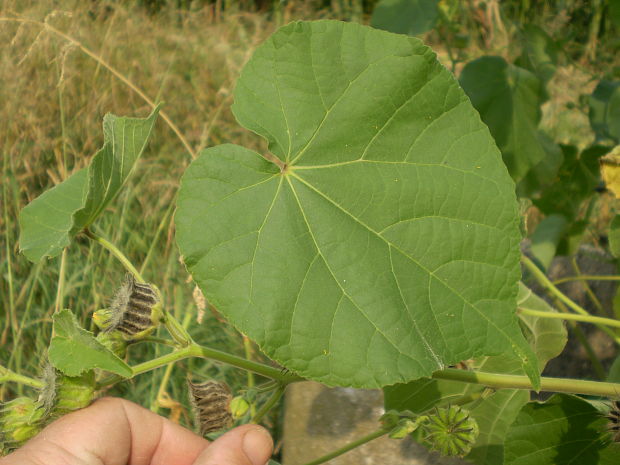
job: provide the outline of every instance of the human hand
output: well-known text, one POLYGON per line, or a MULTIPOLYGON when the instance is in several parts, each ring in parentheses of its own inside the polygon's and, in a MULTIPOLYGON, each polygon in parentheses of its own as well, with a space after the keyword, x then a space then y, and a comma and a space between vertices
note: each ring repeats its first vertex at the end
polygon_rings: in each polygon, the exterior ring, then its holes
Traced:
POLYGON ((264 428, 254 425, 244 425, 233 429, 211 443, 186 429, 131 402, 116 398, 102 398, 87 408, 69 414, 55 421, 18 450, 0 460, 0 465, 264 465, 271 455, 273 447, 272 439, 264 428))

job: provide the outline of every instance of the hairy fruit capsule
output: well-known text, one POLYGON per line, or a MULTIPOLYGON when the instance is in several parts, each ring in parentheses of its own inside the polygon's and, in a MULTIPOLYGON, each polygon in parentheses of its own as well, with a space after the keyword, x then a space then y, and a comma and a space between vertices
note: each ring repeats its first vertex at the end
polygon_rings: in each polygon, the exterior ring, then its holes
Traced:
POLYGON ((190 399, 194 408, 196 422, 200 428, 200 434, 204 436, 208 433, 221 430, 232 426, 233 418, 230 405, 232 398, 230 388, 224 383, 211 380, 201 383, 195 384, 188 380, 190 399))
POLYGON ((432 449, 439 451, 442 455, 451 456, 463 456, 469 453, 474 445, 479 433, 479 429, 476 420, 470 416, 468 411, 458 406, 451 406, 447 408, 436 408, 435 413, 428 415, 428 419, 423 425, 423 429, 426 434, 425 440, 431 445, 432 449))
POLYGON ((93 401, 95 394, 95 375, 93 370, 89 370, 80 376, 73 377, 67 376, 55 368, 48 362, 44 368, 43 377, 44 387, 40 393, 38 402, 43 408, 45 420, 52 420, 71 412, 88 406, 93 401))
POLYGON ((620 442, 620 401, 612 401, 612 407, 610 411, 605 415, 608 420, 607 429, 612 435, 611 439, 615 442, 620 442))
POLYGON ((104 332, 110 333, 115 332, 121 333, 125 339, 130 340, 139 339, 151 333, 159 323, 162 313, 161 297, 156 287, 146 283, 138 283, 133 275, 127 274, 124 282, 117 291, 108 312, 102 312, 95 316, 95 321, 105 327, 104 332))
POLYGON ((3 453, 7 453, 20 446, 39 432, 42 428, 41 419, 43 414, 43 410, 38 408, 37 404, 34 400, 27 397, 19 397, 11 401, 3 404, 0 408, 0 449, 3 453))

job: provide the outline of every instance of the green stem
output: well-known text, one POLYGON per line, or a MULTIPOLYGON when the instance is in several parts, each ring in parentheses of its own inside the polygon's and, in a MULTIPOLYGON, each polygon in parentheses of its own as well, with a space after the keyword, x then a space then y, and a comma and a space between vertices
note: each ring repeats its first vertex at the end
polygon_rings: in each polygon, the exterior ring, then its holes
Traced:
MULTIPOLYGON (((444 379, 469 383, 480 384, 494 388, 521 389, 533 390, 531 383, 527 376, 512 375, 470 371, 449 368, 433 373, 432 378, 437 379, 444 379)), ((617 398, 620 394, 620 384, 576 379, 541 377, 541 391, 560 392, 617 398)))
POLYGON ((518 310, 520 313, 544 318, 556 319, 571 320, 611 326, 620 328, 620 321, 613 319, 588 315, 581 315, 570 313, 565 313, 542 311, 519 307, 518 310))
POLYGON ((109 251, 122 263, 126 270, 130 272, 135 278, 139 282, 144 283, 146 282, 142 276, 126 256, 113 244, 102 237, 92 232, 90 229, 86 228, 83 232, 85 235, 102 246, 109 251))
POLYGON ((390 431, 382 428, 381 428, 346 445, 340 448, 314 460, 306 463, 305 465, 318 465, 324 463, 349 451, 357 447, 387 434, 390 431))
POLYGON ((579 275, 577 276, 572 276, 561 278, 552 282, 552 284, 557 285, 568 282, 575 281, 620 281, 620 276, 616 275, 579 275))
POLYGON ((39 380, 22 375, 18 374, 7 368, 0 366, 0 384, 7 382, 14 382, 29 386, 38 389, 44 388, 44 383, 39 380))
MULTIPOLYGON (((304 380, 302 377, 288 373, 284 373, 279 369, 214 349, 199 345, 195 343, 191 344, 159 357, 139 364, 132 367, 133 373, 132 377, 139 375, 174 362, 191 357, 196 357, 210 359, 249 371, 251 371, 262 376, 273 379, 284 385, 304 380)), ((99 389, 122 380, 119 376, 114 375, 102 380, 99 384, 99 389)))
MULTIPOLYGON (((556 287, 538 267, 535 263, 523 254, 521 257, 521 261, 543 287, 551 294, 577 313, 583 315, 589 315, 589 313, 584 309, 569 298, 556 287)), ((616 343, 620 344, 620 338, 610 329, 608 327, 597 324, 597 327, 606 333, 616 341, 616 343)))
POLYGON ((286 385, 279 385, 269 398, 256 413, 252 415, 251 423, 258 424, 268 412, 272 409, 282 396, 285 390, 286 385))
MULTIPOLYGON (((251 360, 253 355, 252 344, 250 340, 246 335, 242 334, 245 358, 251 360)), ((255 380, 253 372, 247 371, 247 385, 248 389, 252 389, 255 385, 255 380)), ((256 407, 254 402, 250 406, 251 417, 255 418, 256 414, 256 407)))
MULTIPOLYGON (((604 314, 605 312, 602 305, 596 295, 595 295, 587 281, 585 281, 582 283, 590 299, 595 306, 599 314, 604 314)), ((575 256, 571 257, 571 264, 577 276, 581 276, 581 271, 579 267, 575 256)))

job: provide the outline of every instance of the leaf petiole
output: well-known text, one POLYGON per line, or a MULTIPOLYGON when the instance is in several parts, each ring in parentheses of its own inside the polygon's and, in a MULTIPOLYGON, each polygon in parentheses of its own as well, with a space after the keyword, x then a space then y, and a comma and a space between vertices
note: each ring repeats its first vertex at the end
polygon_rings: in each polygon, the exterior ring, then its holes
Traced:
POLYGON ((6 382, 13 382, 18 383, 32 387, 38 389, 44 388, 44 383, 40 380, 16 373, 9 369, 2 366, 0 366, 0 385, 6 382))
POLYGON ((122 263, 126 270, 130 272, 135 278, 139 282, 144 283, 146 282, 142 276, 127 257, 113 244, 102 237, 92 232, 89 228, 85 228, 83 232, 87 237, 99 244, 109 251, 122 263))

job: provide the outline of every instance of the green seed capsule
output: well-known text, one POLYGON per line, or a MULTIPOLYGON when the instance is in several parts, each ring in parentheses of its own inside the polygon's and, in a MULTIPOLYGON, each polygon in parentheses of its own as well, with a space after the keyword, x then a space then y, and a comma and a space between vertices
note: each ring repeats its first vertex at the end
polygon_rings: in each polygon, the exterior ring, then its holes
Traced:
POLYGON ((447 408, 437 408, 434 414, 428 416, 428 420, 423 425, 423 429, 426 434, 426 440, 431 446, 435 450, 439 451, 442 455, 451 456, 463 456, 469 453, 474 445, 479 433, 479 429, 476 420, 469 416, 469 411, 457 406, 452 406, 447 408))
POLYGON ((4 404, 0 408, 0 443, 3 455, 20 446, 39 432, 42 428, 41 418, 43 414, 43 410, 37 408, 38 406, 34 400, 27 397, 20 397, 4 404))
POLYGON ((93 401, 95 392, 95 375, 93 370, 88 371, 80 376, 74 377, 70 377, 63 374, 48 363, 44 368, 44 373, 43 377, 44 387, 39 396, 39 404, 43 407, 45 420, 52 420, 71 412, 88 406, 93 401))
POLYGON ((230 405, 232 398, 230 389, 225 383, 212 380, 197 384, 192 383, 188 380, 190 399, 194 408, 196 422, 199 426, 200 434, 204 436, 208 433, 221 430, 232 426, 233 418, 230 405))

